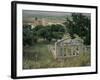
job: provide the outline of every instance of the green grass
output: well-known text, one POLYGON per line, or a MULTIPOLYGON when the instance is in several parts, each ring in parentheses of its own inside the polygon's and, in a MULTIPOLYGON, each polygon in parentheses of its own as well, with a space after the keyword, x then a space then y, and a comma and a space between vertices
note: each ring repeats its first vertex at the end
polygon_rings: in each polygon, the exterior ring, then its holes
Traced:
POLYGON ((73 57, 62 59, 64 60, 58 60, 54 59, 54 58, 51 52, 49 52, 48 47, 47 48, 48 43, 41 42, 39 43, 34 45, 26 48, 24 46, 23 51, 23 69, 33 69, 46 68, 50 68, 65 67, 75 67, 86 66, 90 66, 91 65, 90 62, 91 64, 90 59, 90 53, 79 54, 81 55, 79 56, 73 57))

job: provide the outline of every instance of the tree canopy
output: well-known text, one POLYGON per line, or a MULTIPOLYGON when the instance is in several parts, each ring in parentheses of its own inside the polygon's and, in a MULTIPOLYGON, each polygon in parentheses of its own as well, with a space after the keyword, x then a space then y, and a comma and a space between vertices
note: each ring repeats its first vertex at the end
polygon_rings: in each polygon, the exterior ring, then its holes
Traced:
POLYGON ((66 26, 68 34, 69 33, 71 37, 71 38, 75 38, 74 34, 75 36, 75 34, 82 38, 84 40, 84 44, 89 45, 90 45, 91 40, 90 37, 91 39, 90 33, 91 35, 91 31, 90 27, 91 29, 90 24, 90 18, 86 16, 81 13, 72 13, 71 18, 68 18, 67 16, 66 21, 64 24, 66 26))
POLYGON ((41 25, 35 26, 35 28, 31 28, 31 27, 32 26, 28 25, 23 26, 23 40, 24 44, 23 42, 24 45, 28 44, 29 45, 35 43, 40 39, 41 39, 41 38, 50 42, 51 41, 54 39, 57 40, 57 39, 61 39, 63 36, 65 32, 65 30, 64 26, 63 26, 59 24, 54 25, 53 23, 53 25, 49 25, 45 26, 41 25))

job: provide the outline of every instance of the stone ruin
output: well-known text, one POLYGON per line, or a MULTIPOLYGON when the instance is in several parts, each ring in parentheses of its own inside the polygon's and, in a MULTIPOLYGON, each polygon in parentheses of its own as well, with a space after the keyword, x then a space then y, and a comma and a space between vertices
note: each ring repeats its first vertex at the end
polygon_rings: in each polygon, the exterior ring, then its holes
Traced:
POLYGON ((76 39, 64 39, 58 40, 57 43, 56 41, 54 46, 49 46, 49 49, 53 55, 55 59, 71 57, 78 56, 82 53, 85 53, 90 51, 90 46, 87 46, 83 45, 83 41, 84 40, 80 39, 74 38, 76 39))

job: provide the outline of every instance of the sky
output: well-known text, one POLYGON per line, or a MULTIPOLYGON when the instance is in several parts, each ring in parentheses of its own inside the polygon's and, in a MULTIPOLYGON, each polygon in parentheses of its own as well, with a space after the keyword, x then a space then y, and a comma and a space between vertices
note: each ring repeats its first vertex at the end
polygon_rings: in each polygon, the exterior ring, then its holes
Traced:
MULTIPOLYGON (((62 12, 48 11, 43 11, 29 10, 23 10, 23 21, 26 22, 32 22, 34 20, 34 16, 42 16, 46 17, 47 16, 57 17, 61 17, 70 16, 71 14, 71 12, 62 12)), ((83 13, 84 15, 89 16, 91 15, 88 13, 83 13)))
POLYGON ((36 15, 49 16, 61 16, 70 15, 71 13, 64 12, 60 12, 48 11, 38 11, 34 10, 36 11, 32 10, 23 10, 23 16, 25 17, 29 16, 36 15))

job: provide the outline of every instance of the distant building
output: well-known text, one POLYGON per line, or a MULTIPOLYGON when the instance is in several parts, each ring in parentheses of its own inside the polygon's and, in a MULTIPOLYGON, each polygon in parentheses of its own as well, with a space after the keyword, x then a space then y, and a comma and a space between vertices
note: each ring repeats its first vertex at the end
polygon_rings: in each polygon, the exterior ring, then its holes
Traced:
POLYGON ((55 19, 57 20, 54 19, 42 18, 41 19, 37 18, 38 19, 34 19, 33 24, 33 25, 37 26, 35 25, 43 25, 43 26, 55 24, 63 24, 64 22, 64 20, 59 20, 55 19))
POLYGON ((22 23, 25 25, 28 24, 26 25, 31 25, 32 27, 33 28, 38 25, 42 25, 44 26, 56 24, 64 25, 62 24, 66 21, 65 20, 61 20, 53 19, 43 18, 39 18, 35 17, 33 21, 29 22, 22 23))

